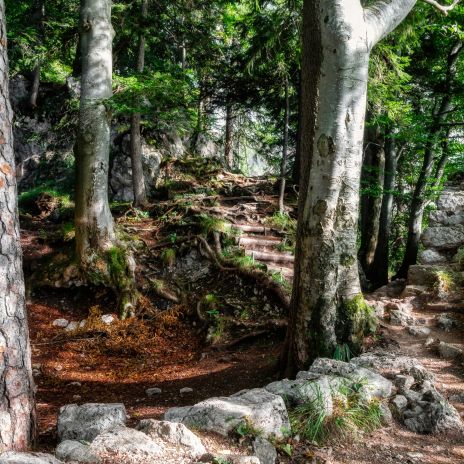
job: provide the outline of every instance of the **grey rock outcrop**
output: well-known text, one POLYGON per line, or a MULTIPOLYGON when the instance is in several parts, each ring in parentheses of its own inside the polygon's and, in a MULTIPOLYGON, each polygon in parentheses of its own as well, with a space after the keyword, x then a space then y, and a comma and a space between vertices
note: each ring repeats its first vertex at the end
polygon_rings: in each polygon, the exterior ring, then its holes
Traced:
POLYGON ((55 451, 55 454, 57 458, 65 462, 76 462, 88 464, 97 464, 101 462, 100 457, 95 453, 92 450, 89 446, 79 441, 71 440, 66 440, 59 443, 55 451))
POLYGON ((120 426, 125 424, 127 418, 125 408, 123 404, 88 403, 80 406, 76 404, 67 405, 62 407, 59 414, 57 428, 58 436, 60 440, 81 440, 90 442, 99 434, 116 426, 120 426))
POLYGON ((0 464, 62 464, 62 461, 60 461, 53 456, 49 454, 41 453, 30 453, 10 451, 4 453, 0 455, 0 464))
POLYGON ((166 447, 170 445, 177 450, 183 450, 192 457, 199 457, 207 452, 200 439, 183 424, 165 421, 160 421, 152 419, 145 420, 142 420, 136 428, 147 435, 156 442, 161 440, 166 447))
POLYGON ((241 424, 248 423, 261 432, 264 437, 274 436, 283 437, 283 431, 291 429, 285 404, 282 398, 263 389, 259 389, 245 390, 228 397, 210 398, 193 406, 172 408, 165 413, 165 420, 183 423, 205 431, 213 431, 225 436, 232 432, 241 424))

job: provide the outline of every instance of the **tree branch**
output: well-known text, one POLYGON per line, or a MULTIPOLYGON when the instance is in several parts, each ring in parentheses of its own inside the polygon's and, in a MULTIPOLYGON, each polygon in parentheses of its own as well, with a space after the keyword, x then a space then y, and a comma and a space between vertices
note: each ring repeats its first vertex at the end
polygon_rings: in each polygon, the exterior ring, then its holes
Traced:
POLYGON ((448 5, 443 5, 438 2, 435 0, 423 0, 424 2, 429 4, 433 6, 445 15, 448 15, 449 11, 453 10, 455 7, 460 1, 461 0, 454 0, 452 4, 448 5))
POLYGON ((367 34, 368 44, 371 49, 374 46, 396 28, 410 12, 417 2, 417 0, 378 0, 364 9, 365 20, 367 27, 367 34))

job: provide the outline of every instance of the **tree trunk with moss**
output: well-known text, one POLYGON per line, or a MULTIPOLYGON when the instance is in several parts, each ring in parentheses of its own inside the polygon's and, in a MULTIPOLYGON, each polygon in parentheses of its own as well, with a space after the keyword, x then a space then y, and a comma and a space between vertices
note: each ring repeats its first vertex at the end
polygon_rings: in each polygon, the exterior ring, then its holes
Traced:
POLYGON ((34 388, 31 370, 31 356, 25 300, 25 293, 22 266, 22 256, 19 237, 19 221, 14 159, 12 125, 12 112, 9 100, 8 83, 8 61, 6 47, 7 39, 5 23, 5 13, 4 0, 0 0, 0 154, 0 454, 7 450, 26 450, 31 443, 35 430, 34 388))
POLYGON ((81 30, 82 80, 76 160, 77 168, 75 221, 76 233, 76 247, 78 264, 85 278, 93 284, 111 287, 117 292, 120 298, 121 315, 125 317, 132 312, 136 302, 136 297, 134 273, 135 263, 130 253, 118 242, 108 200, 108 180, 110 133, 110 115, 104 102, 112 96, 112 44, 113 30, 111 24, 111 0, 83 0, 81 4, 80 25, 81 30))
POLYGON ((358 349, 366 332, 371 328, 371 312, 362 299, 357 262, 357 230, 359 211, 359 195, 369 58, 371 48, 402 21, 415 4, 415 0, 374 1, 364 8, 359 0, 305 0, 303 10, 302 104, 300 152, 301 174, 295 272, 290 322, 285 355, 287 376, 305 367, 318 356, 332 357, 338 346, 347 344, 354 350, 358 349))

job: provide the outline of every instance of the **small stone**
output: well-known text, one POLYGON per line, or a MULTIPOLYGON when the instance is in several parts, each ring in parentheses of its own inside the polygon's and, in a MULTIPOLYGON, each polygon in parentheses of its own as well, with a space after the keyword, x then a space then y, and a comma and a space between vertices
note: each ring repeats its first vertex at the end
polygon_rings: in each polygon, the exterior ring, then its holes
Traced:
POLYGON ((69 325, 69 321, 61 318, 62 319, 55 319, 52 323, 52 324, 54 327, 65 328, 69 325))
POLYGON ((435 339, 433 337, 429 337, 425 340, 424 345, 425 347, 429 347, 433 345, 435 343, 435 339))
POLYGON ((185 387, 180 389, 180 394, 182 395, 186 394, 190 394, 193 393, 193 389, 189 387, 185 387))
POLYGON ((396 412, 400 413, 405 410, 408 404, 408 401, 406 397, 402 395, 396 395, 391 402, 391 403, 394 408, 396 412))
POLYGON ((438 346, 438 349, 440 356, 446 359, 454 359, 462 357, 463 353, 463 351, 459 348, 444 342, 440 342, 438 346))
POLYGON ((70 387, 80 387, 83 385, 79 382, 71 382, 67 385, 70 387))
POLYGON ((253 452, 259 459, 260 464, 275 464, 277 457, 277 452, 275 447, 267 440, 261 437, 257 437, 253 443, 253 452))
POLYGON ((394 381, 395 384, 400 391, 409 390, 415 382, 415 381, 414 377, 407 375, 396 375, 394 381))
POLYGON ((79 327, 79 323, 75 321, 73 321, 69 323, 65 329, 67 332, 71 332, 76 331, 79 327))
POLYGON ((146 395, 150 397, 153 396, 157 395, 162 393, 162 389, 155 387, 153 388, 149 388, 145 391, 146 395))
POLYGON ((87 323, 87 319, 83 319, 85 320, 80 321, 79 326, 79 328, 83 328, 85 327, 87 323))
POLYGON ((101 316, 101 321, 106 324, 108 325, 112 324, 115 320, 115 317, 111 314, 106 314, 101 316))
POLYGON ((407 329, 410 335, 418 337, 422 336, 426 336, 430 335, 431 331, 429 328, 425 327, 408 327, 408 329, 407 329))
POLYGON ((464 393, 460 393, 460 394, 453 395, 449 397, 449 401, 452 402, 464 403, 464 393))
POLYGON ((444 313, 436 317, 436 323, 437 327, 447 332, 457 326, 457 324, 455 320, 451 315, 447 313, 444 313))
POLYGON ((73 395, 73 399, 74 401, 78 401, 82 399, 81 395, 73 395))
POLYGON ((54 367, 55 371, 58 371, 59 372, 63 370, 63 366, 59 364, 54 367))
POLYGON ((42 364, 38 363, 33 363, 32 366, 33 369, 38 369, 39 371, 42 367, 42 364))
POLYGON ((33 369, 32 372, 33 376, 36 377, 40 376, 42 374, 41 371, 42 370, 37 369, 33 369))

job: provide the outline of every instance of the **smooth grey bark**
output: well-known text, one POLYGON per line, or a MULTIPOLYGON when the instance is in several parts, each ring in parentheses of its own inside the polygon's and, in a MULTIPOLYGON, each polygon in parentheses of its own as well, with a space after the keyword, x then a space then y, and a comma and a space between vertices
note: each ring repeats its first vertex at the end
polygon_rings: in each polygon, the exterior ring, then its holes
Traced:
POLYGON ((76 170, 76 200, 75 213, 76 249, 79 268, 92 283, 109 286, 115 289, 120 297, 121 315, 124 317, 132 311, 136 298, 134 279, 134 263, 132 257, 117 240, 108 199, 108 178, 110 135, 110 120, 104 101, 112 96, 112 46, 113 30, 111 26, 111 0, 82 0, 80 18, 82 62, 82 81, 77 143, 76 170))
POLYGON ((235 117, 233 105, 229 102, 226 106, 226 117, 225 134, 224 153, 224 157, 226 164, 227 168, 232 171, 234 168, 234 133, 235 117))
POLYGON ((280 172, 281 180, 280 178, 279 199, 279 212, 284 214, 284 201, 286 185, 286 175, 287 167, 288 151, 289 129, 289 115, 290 111, 289 92, 289 84, 288 77, 286 77, 284 85, 285 89, 285 99, 284 122, 283 150, 281 163, 280 172))
MULTIPOLYGON (((133 203, 135 207, 144 207, 147 203, 147 198, 145 181, 143 172, 142 157, 141 134, 141 113, 134 113, 131 117, 131 145, 130 143, 132 173, 133 193, 134 199, 133 203)), ((145 54, 145 44, 146 40, 143 30, 141 30, 139 39, 136 71, 141 74, 144 70, 145 54)), ((141 12, 142 24, 148 15, 148 0, 142 0, 142 10, 141 12)))
MULTIPOLYGON (((395 278, 406 278, 410 266, 416 264, 417 260, 422 230, 423 215, 429 200, 429 196, 427 192, 437 159, 439 167, 442 158, 437 156, 437 147, 440 137, 444 135, 443 124, 452 109, 452 98, 457 69, 458 60, 463 48, 463 44, 460 40, 453 45, 448 56, 446 79, 444 85, 446 91, 438 105, 438 109, 433 115, 431 126, 428 135, 424 153, 424 158, 420 173, 414 191, 410 207, 410 214, 408 224, 408 234, 404 258, 395 278)), ((440 177, 433 180, 432 187, 436 187, 439 183, 443 172, 439 170, 440 177)), ((444 163, 446 164, 447 158, 445 156, 444 163)))
POLYGON ((384 177, 385 159, 385 143, 383 135, 379 127, 376 126, 372 127, 367 127, 365 131, 365 144, 363 164, 361 179, 361 187, 367 191, 361 195, 360 214, 360 232, 361 241, 358 258, 366 277, 369 275, 374 259, 379 232, 382 201, 382 194, 384 177))
POLYGON ((286 344, 287 374, 291 375, 298 369, 306 367, 311 360, 318 356, 332 356, 337 345, 346 343, 354 347, 359 345, 364 327, 363 305, 351 312, 361 293, 358 269, 356 240, 359 209, 359 195, 369 58, 372 47, 400 23, 414 6, 416 0, 380 0, 364 9, 359 0, 305 0, 303 9, 302 108, 301 173, 295 273, 289 331, 286 344))
POLYGON ((0 454, 7 450, 24 450, 30 445, 35 433, 34 387, 31 369, 31 357, 25 299, 25 292, 22 265, 22 255, 19 236, 19 220, 13 146, 12 119, 12 110, 9 101, 7 43, 4 0, 0 0, 0 454))

